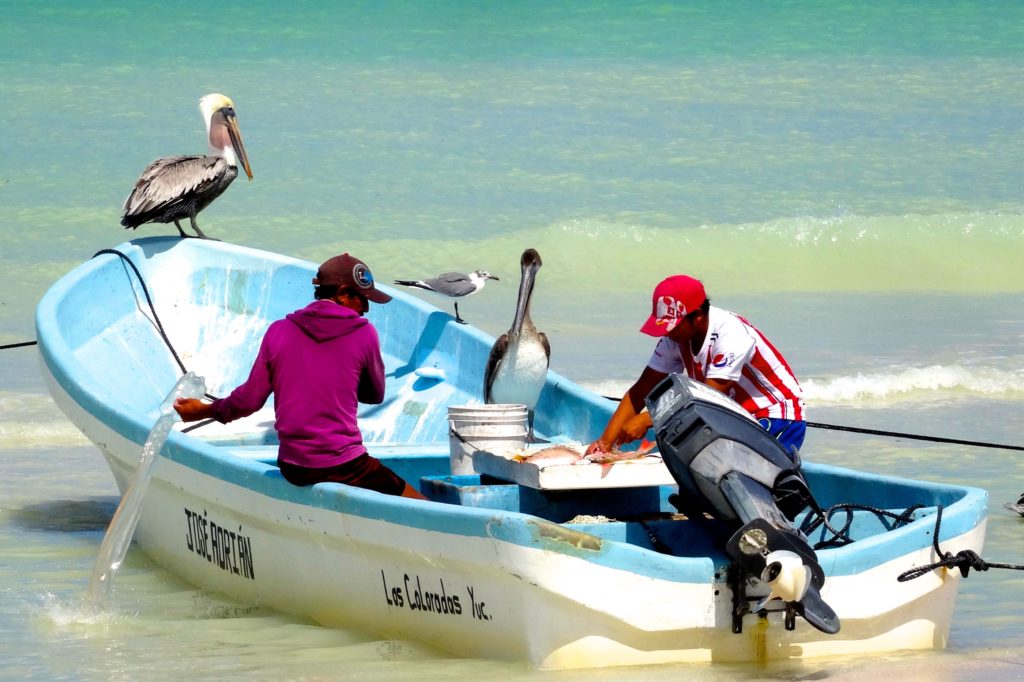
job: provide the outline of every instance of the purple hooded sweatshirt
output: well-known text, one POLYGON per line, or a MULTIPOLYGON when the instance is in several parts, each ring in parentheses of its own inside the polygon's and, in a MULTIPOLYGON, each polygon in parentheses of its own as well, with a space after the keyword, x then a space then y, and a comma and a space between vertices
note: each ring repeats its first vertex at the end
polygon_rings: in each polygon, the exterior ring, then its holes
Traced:
POLYGON ((377 332, 370 322, 352 310, 329 300, 319 300, 271 324, 265 335, 248 379, 225 398, 214 401, 212 405, 216 420, 224 423, 252 414, 262 407, 271 393, 275 395, 275 425, 280 441, 278 461, 309 468, 321 468, 343 464, 366 452, 357 422, 358 403, 378 404, 383 401, 385 389, 384 369, 377 332))

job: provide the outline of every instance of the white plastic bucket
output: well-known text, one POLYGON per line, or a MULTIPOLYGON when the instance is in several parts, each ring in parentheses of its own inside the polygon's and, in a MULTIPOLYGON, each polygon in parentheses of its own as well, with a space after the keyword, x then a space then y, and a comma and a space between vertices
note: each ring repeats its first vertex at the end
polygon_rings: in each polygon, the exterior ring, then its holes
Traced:
POLYGON ((455 475, 466 475, 474 473, 472 457, 475 452, 484 451, 506 457, 515 452, 521 452, 525 447, 529 427, 526 406, 519 404, 493 404, 469 406, 449 406, 450 455, 451 471, 455 475))

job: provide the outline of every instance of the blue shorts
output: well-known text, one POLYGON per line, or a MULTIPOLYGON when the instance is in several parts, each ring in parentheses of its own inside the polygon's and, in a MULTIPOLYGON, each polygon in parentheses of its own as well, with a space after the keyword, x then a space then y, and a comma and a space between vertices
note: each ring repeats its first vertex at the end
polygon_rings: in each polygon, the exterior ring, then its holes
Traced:
POLYGON ((788 452, 793 453, 798 452, 803 443, 806 432, 806 422, 774 418, 762 418, 757 421, 767 432, 778 440, 788 452))

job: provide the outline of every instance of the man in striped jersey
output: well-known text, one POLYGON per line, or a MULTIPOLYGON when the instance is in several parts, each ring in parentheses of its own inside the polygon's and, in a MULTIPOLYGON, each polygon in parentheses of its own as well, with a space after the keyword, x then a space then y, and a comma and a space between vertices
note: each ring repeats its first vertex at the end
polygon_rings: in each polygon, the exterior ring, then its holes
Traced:
POLYGON ((652 299, 652 314, 640 329, 644 333, 660 339, 646 368, 623 397, 600 438, 589 445, 587 452, 610 452, 614 447, 643 437, 652 426, 651 417, 644 411, 644 400, 651 390, 671 373, 682 373, 723 393, 737 402, 789 451, 797 452, 803 442, 806 429, 801 387, 785 359, 761 332, 739 315, 711 305, 701 281, 685 275, 675 275, 664 280, 655 287, 652 299))

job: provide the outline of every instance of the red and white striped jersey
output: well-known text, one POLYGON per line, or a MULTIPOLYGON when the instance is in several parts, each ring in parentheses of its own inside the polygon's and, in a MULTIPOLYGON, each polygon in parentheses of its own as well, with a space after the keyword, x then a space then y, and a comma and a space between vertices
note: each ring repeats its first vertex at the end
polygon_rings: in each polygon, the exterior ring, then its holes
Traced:
POLYGON ((796 420, 805 420, 801 387, 785 359, 762 333, 741 316, 711 305, 708 315, 709 327, 703 344, 696 356, 690 353, 689 343, 685 349, 666 336, 660 339, 648 364, 652 369, 664 373, 684 373, 693 379, 702 382, 711 379, 735 381, 730 397, 737 402, 757 420, 763 417, 796 420))

